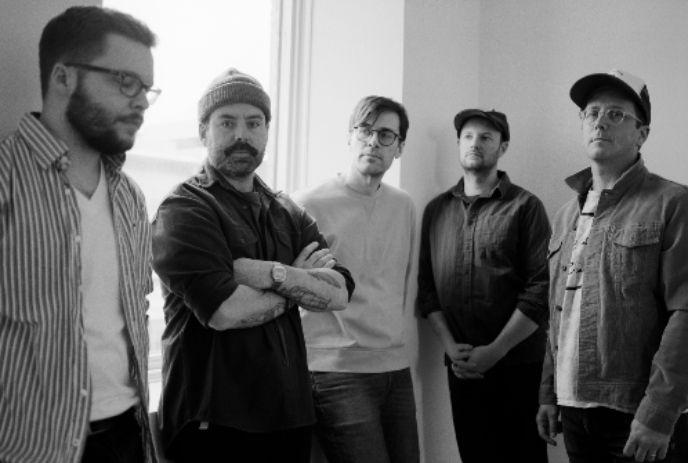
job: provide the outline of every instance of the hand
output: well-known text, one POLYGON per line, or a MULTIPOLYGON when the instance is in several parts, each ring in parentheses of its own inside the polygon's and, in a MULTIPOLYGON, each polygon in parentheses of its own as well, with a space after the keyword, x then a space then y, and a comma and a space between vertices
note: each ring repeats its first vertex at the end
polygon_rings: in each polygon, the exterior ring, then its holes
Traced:
POLYGON ((335 258, 329 249, 325 248, 315 251, 319 245, 319 243, 315 241, 310 243, 305 247, 301 251, 292 264, 292 266, 303 269, 324 268, 333 268, 336 262, 335 258))
POLYGON ((632 422, 629 436, 623 451, 624 455, 628 457, 635 457, 636 461, 641 462, 647 461, 650 462, 657 460, 663 460, 666 456, 668 449, 670 438, 670 434, 665 434, 652 430, 634 418, 632 422))
POLYGON ((445 350, 452 363, 451 368, 457 378, 464 379, 479 379, 483 377, 479 372, 475 371, 475 365, 468 361, 469 358, 473 349, 473 346, 466 344, 453 343, 445 347, 445 350))
POLYGON ((536 420, 539 436, 550 445, 556 446, 555 438, 557 433, 558 406, 549 404, 540 405, 540 406, 536 416, 536 420))
POLYGON ((506 354, 493 344, 487 344, 489 345, 478 346, 474 348, 468 360, 470 362, 474 365, 477 372, 484 373, 493 367, 493 366, 506 354))

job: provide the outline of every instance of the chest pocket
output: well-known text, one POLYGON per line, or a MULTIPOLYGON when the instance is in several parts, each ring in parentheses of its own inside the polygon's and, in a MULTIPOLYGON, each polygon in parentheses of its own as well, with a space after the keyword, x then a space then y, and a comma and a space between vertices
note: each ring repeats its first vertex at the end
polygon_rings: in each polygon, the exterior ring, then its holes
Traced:
POLYGON ((259 258, 257 247, 258 238, 250 228, 246 227, 233 227, 227 234, 227 242, 231 253, 234 259, 243 257, 252 258, 259 258))
POLYGON ((476 230, 476 233, 481 233, 484 235, 475 238, 480 245, 480 258, 493 262, 506 262, 511 261, 515 251, 515 245, 518 241, 517 236, 518 230, 509 226, 513 223, 504 217, 488 217, 482 226, 476 230))
POLYGON ((611 231, 611 265, 614 275, 623 282, 653 281, 657 276, 660 250, 661 232, 661 223, 636 223, 611 231))

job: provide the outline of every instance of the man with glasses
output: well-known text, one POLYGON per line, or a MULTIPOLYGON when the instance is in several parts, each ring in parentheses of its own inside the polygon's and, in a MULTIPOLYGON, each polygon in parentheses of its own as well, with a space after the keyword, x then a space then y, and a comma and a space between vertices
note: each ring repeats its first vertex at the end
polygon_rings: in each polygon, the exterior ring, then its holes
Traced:
POLYGON ((45 25, 40 41, 39 50, 43 112, 24 115, 17 131, 0 143, 0 374, 0 462, 133 462, 154 461, 148 419, 146 295, 152 290, 150 260, 150 232, 144 199, 137 185, 121 171, 126 151, 131 148, 147 108, 158 91, 152 89, 154 35, 145 25, 127 14, 96 7, 71 7, 45 25))
POLYGON ((537 419, 541 437, 553 444, 560 412, 566 449, 572 462, 688 461, 685 452, 675 444, 687 445, 686 416, 680 413, 688 407, 688 269, 688 188, 649 173, 639 151, 650 131, 651 106, 647 86, 639 77, 615 69, 607 73, 587 75, 574 83, 569 96, 581 110, 583 143, 591 166, 565 180, 577 195, 556 213, 549 249, 550 287, 550 325, 537 419))
POLYGON ((409 124, 406 111, 402 105, 388 98, 368 95, 359 102, 350 118, 348 145, 352 160, 348 171, 308 191, 297 194, 296 198, 316 220, 329 245, 330 252, 351 271, 358 286, 345 312, 321 312, 301 311, 317 418, 316 433, 329 463, 419 462, 419 454, 414 396, 408 356, 405 346, 406 307, 409 275, 414 242, 415 218, 414 206, 408 194, 381 181, 395 159, 401 156, 409 124))
POLYGON ((242 461, 261 463, 284 462, 309 463, 314 415, 302 328, 297 305, 316 312, 344 309, 354 285, 349 272, 333 259, 313 219, 285 195, 271 190, 255 172, 264 158, 271 115, 270 100, 258 80, 231 67, 213 80, 198 102, 199 135, 209 154, 200 172, 181 184, 162 202, 153 224, 154 266, 162 281, 167 325, 163 337, 163 387, 161 400, 162 434, 167 456, 179 463, 242 461))
POLYGON ((429 319, 444 348, 455 433, 462 462, 547 462, 547 447, 539 438, 533 417, 538 409, 538 391, 545 343, 546 301, 548 283, 546 252, 550 229, 544 206, 536 196, 510 182, 508 175, 498 169, 498 162, 507 150, 510 138, 509 126, 505 114, 494 110, 466 109, 455 115, 454 124, 458 136, 459 162, 465 173, 457 185, 433 199, 426 207, 422 222, 418 284, 418 305, 420 313, 429 319))

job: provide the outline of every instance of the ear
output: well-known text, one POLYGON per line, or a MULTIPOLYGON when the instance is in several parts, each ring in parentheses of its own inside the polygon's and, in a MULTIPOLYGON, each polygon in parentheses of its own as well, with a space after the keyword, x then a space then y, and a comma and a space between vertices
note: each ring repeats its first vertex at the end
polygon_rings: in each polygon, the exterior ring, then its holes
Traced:
POLYGON ((395 159, 399 159, 402 155, 403 150, 405 146, 405 141, 401 141, 398 143, 398 147, 397 152, 394 157, 395 159))
POLYGON ((67 96, 71 95, 78 85, 78 74, 76 69, 66 66, 62 63, 58 62, 53 67, 50 75, 50 79, 48 88, 58 94, 67 96))
POLYGON ((500 143, 499 152, 499 156, 500 158, 504 155, 507 150, 509 145, 509 141, 504 141, 500 143))
POLYGON ((646 125, 645 126, 641 126, 639 129, 638 141, 637 142, 638 150, 641 150, 640 149, 647 139, 649 135, 650 131, 650 127, 646 125))
POLYGON ((206 136, 207 128, 207 123, 199 123, 199 128, 198 126, 200 141, 201 139, 202 145, 207 147, 207 140, 206 136))

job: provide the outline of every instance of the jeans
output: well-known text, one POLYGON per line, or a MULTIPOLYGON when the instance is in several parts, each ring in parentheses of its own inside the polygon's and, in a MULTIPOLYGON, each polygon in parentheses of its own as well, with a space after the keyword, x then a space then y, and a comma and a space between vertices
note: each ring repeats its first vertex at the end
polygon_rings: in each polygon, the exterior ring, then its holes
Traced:
POLYGON ((109 419, 94 422, 90 433, 87 438, 81 463, 144 463, 144 455, 141 429, 135 417, 134 407, 120 415, 109 419))
MULTIPOLYGON (((623 449, 628 438, 633 415, 602 407, 586 408, 560 407, 565 446, 571 463, 628 463, 636 461, 633 457, 623 457, 623 449)), ((688 439, 686 421, 686 415, 681 415, 675 427, 667 456, 664 460, 654 460, 655 462, 676 463, 688 461, 686 444, 688 439)))
POLYGON ((418 437, 414 396, 410 370, 406 368, 398 371, 379 373, 312 372, 313 394, 317 417, 316 434, 329 463, 417 463, 419 459, 418 437))
POLYGON ((184 428, 175 440, 172 450, 165 455, 176 463, 273 463, 277 462, 304 463, 310 463, 310 455, 312 430, 310 426, 265 433, 253 433, 210 423, 206 429, 199 429, 199 422, 193 422, 184 428))
POLYGON ((455 432, 462 463, 520 462, 544 463, 548 461, 546 443, 539 437, 535 418, 539 407, 538 393, 541 371, 541 363, 530 363, 504 366, 499 363, 484 374, 483 379, 458 379, 448 365, 448 379, 455 432))

